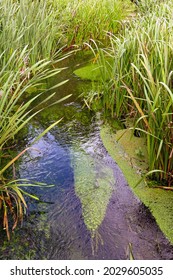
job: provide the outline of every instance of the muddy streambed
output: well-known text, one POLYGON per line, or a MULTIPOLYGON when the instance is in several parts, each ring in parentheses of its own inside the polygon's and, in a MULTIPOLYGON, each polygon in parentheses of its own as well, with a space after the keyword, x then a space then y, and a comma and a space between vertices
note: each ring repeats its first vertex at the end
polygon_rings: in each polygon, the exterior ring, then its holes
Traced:
POLYGON ((29 210, 22 225, 11 235, 11 241, 7 243, 5 232, 1 233, 2 237, 0 241, 0 259, 129 259, 130 250, 135 259, 173 259, 173 249, 158 227, 148 209, 134 196, 117 164, 111 158, 102 143, 99 132, 101 123, 99 114, 93 114, 84 108, 79 96, 83 91, 89 90, 90 83, 79 80, 73 73, 76 64, 84 59, 79 57, 77 62, 74 57, 63 62, 70 67, 49 83, 56 83, 57 79, 62 80, 69 78, 69 82, 56 90, 55 101, 68 94, 73 94, 69 99, 46 110, 34 120, 26 130, 24 140, 21 145, 26 146, 32 141, 34 137, 49 125, 63 116, 62 121, 37 143, 32 150, 25 154, 19 164, 19 176, 23 178, 29 178, 35 181, 39 181, 55 185, 51 187, 34 187, 29 190, 40 197, 39 202, 28 199, 29 210))

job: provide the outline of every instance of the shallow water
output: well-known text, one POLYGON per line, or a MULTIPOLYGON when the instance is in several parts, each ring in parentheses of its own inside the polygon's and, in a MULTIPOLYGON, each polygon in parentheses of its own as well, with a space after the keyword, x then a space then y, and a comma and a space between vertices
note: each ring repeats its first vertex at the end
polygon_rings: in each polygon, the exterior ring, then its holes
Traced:
POLYGON ((19 177, 26 178, 55 185, 51 187, 33 188, 32 192, 40 197, 40 201, 38 202, 28 200, 29 209, 22 226, 13 233, 10 243, 6 242, 5 232, 0 242, 0 259, 125 259, 129 259, 129 248, 131 243, 134 259, 173 259, 173 249, 160 231, 148 209, 134 196, 116 163, 111 159, 103 145, 99 135, 99 129, 101 122, 99 114, 94 115, 84 108, 78 95, 90 87, 89 83, 80 81, 72 74, 75 66, 80 60, 76 61, 73 57, 64 63, 70 68, 49 83, 54 84, 57 80, 70 79, 67 84, 57 89, 54 101, 68 94, 74 94, 69 99, 44 111, 39 117, 35 119, 29 127, 23 144, 28 145, 37 134, 54 121, 63 116, 63 120, 36 144, 28 153, 24 155, 19 165, 19 177), (100 197, 100 187, 103 181, 104 200, 108 200, 107 205, 100 197), (99 220, 94 216, 100 212, 99 220), (105 177, 110 173, 110 178, 105 177), (76 180, 80 178, 81 182, 76 180), (79 185, 77 190, 77 181, 79 185))

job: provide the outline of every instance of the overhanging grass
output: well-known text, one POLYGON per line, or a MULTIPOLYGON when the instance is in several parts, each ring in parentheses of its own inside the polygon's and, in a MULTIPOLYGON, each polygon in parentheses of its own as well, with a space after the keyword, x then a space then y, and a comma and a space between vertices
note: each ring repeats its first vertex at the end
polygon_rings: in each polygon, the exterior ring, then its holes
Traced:
MULTIPOLYGON (((43 0, 30 1, 26 0, 21 1, 3 0, 0 3, 0 153, 2 158, 4 153, 4 148, 8 149, 11 144, 15 144, 15 140, 18 134, 30 121, 34 117, 42 110, 33 104, 45 91, 40 89, 47 79, 59 73, 61 69, 55 69, 51 66, 55 61, 55 57, 57 49, 55 38, 56 25, 55 14, 52 14, 51 7, 43 0), (26 100, 26 93, 33 87, 38 90, 38 94, 26 100)), ((16 179, 14 171, 14 165, 17 159, 25 152, 29 149, 29 146, 16 156, 7 163, 1 160, 0 175, 0 209, 3 214, 3 226, 7 233, 8 240, 10 237, 10 229, 14 230, 18 222, 22 220, 23 216, 27 207, 24 196, 27 195, 33 198, 38 199, 37 197, 28 193, 23 190, 23 186, 26 186, 26 181, 16 179), (9 220, 13 220, 13 225, 9 228, 9 220)), ((36 141, 60 121, 58 120, 52 124, 34 140, 36 141)), ((46 106, 46 102, 55 94, 51 94, 48 98, 41 102, 43 106, 46 106)), ((34 186, 31 182, 27 182, 27 186, 34 186)))
MULTIPOLYGON (((27 68, 23 72, 23 76, 20 75, 20 69, 16 73, 15 71, 7 72, 5 66, 1 70, 0 82, 2 82, 0 104, 0 146, 1 158, 3 155, 3 149, 8 147, 9 143, 15 143, 15 139, 18 134, 30 121, 36 115, 44 109, 38 109, 33 102, 45 92, 41 92, 27 101, 25 101, 25 95, 27 90, 35 85, 38 89, 47 78, 57 74, 61 70, 51 68, 51 61, 46 60, 42 60, 27 68), (33 70, 35 74, 31 79, 27 79, 27 74, 32 72, 33 70)), ((12 165, 14 171, 14 165, 17 159, 30 148, 28 147, 21 152, 13 159, 3 165, 3 161, 1 161, 0 174, 0 209, 3 213, 3 226, 7 233, 7 237, 10 238, 10 229, 14 230, 19 220, 20 222, 27 207, 24 196, 27 195, 38 200, 38 198, 26 192, 22 189, 24 185, 22 180, 16 180, 15 175, 11 170, 7 177, 7 171, 12 165), (14 222, 12 228, 9 229, 9 216, 12 216, 14 222)), ((34 140, 36 141, 46 133, 60 121, 58 120, 51 125, 34 140)), ((24 49, 16 63, 20 66, 25 56, 26 47, 24 49)), ((49 99, 54 95, 54 93, 40 103, 44 106, 49 99)), ((33 183, 28 182, 28 186, 33 186, 33 183)))

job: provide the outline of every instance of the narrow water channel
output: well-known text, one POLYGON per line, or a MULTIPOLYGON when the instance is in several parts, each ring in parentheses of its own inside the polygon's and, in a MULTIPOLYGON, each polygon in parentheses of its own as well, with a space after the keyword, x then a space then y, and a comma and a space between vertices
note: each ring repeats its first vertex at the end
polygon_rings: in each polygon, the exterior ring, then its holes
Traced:
POLYGON ((19 164, 19 176, 23 178, 29 178, 35 181, 44 182, 55 185, 51 187, 33 187, 31 191, 40 197, 40 202, 28 200, 29 209, 22 225, 12 234, 11 241, 7 243, 5 231, 0 242, 0 259, 121 259, 129 259, 130 250, 135 259, 173 259, 173 249, 158 227, 149 211, 132 193, 119 167, 111 158, 104 147, 100 138, 99 131, 101 123, 100 115, 91 113, 88 109, 84 107, 78 95, 90 88, 90 83, 81 81, 72 72, 80 59, 71 58, 64 62, 69 68, 50 82, 56 84, 58 80, 69 79, 69 82, 57 89, 53 102, 71 93, 71 98, 44 111, 29 125, 24 142, 27 147, 34 137, 49 125, 62 117, 62 121, 37 143, 22 159, 19 164))

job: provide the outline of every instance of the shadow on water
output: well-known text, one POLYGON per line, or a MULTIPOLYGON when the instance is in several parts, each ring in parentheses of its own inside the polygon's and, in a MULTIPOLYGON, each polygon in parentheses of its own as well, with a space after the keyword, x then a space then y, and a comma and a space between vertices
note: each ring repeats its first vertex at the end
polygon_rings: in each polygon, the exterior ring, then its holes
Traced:
MULTIPOLYGON (((12 235, 11 241, 7 243, 5 232, 0 242, 0 259, 125 259, 129 259, 129 244, 132 244, 134 259, 173 259, 173 249, 159 229, 150 213, 131 192, 118 166, 113 161, 103 146, 99 134, 100 119, 99 114, 93 115, 87 109, 83 108, 78 96, 85 89, 90 87, 89 83, 78 80, 72 73, 77 62, 73 59, 65 62, 69 69, 61 74, 60 80, 70 78, 69 82, 58 89, 53 101, 71 93, 72 97, 64 102, 45 110, 28 127, 25 143, 30 143, 35 136, 51 123, 62 117, 62 121, 37 143, 34 148, 24 155, 19 165, 19 175, 23 178, 29 178, 55 185, 51 187, 33 188, 32 192, 40 197, 40 202, 28 201, 29 210, 21 228, 17 229, 12 235), (102 196, 107 200, 107 204, 102 200, 102 196), (110 178, 106 178, 106 174, 111 174, 110 178), (108 184, 110 188, 106 190, 108 184)), ((53 79, 52 84, 57 82, 53 79)))

